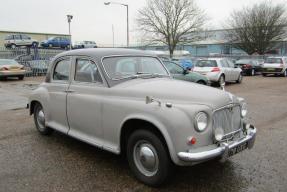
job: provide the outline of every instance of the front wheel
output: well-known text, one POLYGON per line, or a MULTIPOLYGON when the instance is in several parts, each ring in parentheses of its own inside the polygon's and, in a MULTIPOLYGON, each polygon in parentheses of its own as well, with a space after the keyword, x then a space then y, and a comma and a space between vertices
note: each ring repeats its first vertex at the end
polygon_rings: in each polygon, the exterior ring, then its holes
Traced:
POLYGON ((168 178, 170 176, 173 169, 173 164, 170 158, 169 153, 167 148, 161 139, 157 135, 150 131, 144 130, 137 130, 131 134, 128 140, 126 151, 128 162, 131 170, 137 179, 145 184, 152 186, 158 186, 164 183, 168 178))
POLYGON ((19 80, 23 80, 24 79, 24 75, 22 75, 18 77, 19 80))
POLYGON ((36 103, 34 107, 34 112, 33 110, 34 116, 34 120, 37 130, 43 135, 48 135, 52 133, 54 131, 50 128, 46 127, 45 122, 45 115, 42 105, 38 103, 36 103))
POLYGON ((286 69, 283 74, 283 77, 287 77, 287 69, 286 69))

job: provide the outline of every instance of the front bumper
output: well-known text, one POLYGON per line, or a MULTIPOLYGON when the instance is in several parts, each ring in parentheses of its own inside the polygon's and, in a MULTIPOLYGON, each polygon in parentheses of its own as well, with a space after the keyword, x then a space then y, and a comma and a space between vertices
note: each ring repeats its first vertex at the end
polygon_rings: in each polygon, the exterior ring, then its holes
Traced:
POLYGON ((179 152, 178 155, 179 159, 186 162, 195 162, 193 163, 201 162, 218 157, 221 157, 221 160, 224 161, 228 158, 229 152, 230 151, 238 146, 247 142, 247 146, 250 150, 254 145, 255 140, 257 131, 256 128, 250 125, 247 129, 247 135, 239 140, 230 143, 224 142, 220 144, 217 148, 206 151, 198 152, 179 152))

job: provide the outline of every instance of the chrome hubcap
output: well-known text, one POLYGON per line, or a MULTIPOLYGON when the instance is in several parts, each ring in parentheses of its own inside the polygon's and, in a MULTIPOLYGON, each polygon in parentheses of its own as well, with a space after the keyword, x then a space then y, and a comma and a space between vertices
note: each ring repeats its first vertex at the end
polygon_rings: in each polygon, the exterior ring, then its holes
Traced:
POLYGON ((158 170, 159 162, 158 156, 156 151, 154 147, 149 143, 145 141, 138 141, 134 147, 133 153, 134 161, 139 171, 146 176, 152 176, 156 174, 158 170))
POLYGON ((44 129, 45 127, 45 117, 44 113, 42 109, 40 109, 37 114, 37 120, 39 127, 39 128, 44 129))

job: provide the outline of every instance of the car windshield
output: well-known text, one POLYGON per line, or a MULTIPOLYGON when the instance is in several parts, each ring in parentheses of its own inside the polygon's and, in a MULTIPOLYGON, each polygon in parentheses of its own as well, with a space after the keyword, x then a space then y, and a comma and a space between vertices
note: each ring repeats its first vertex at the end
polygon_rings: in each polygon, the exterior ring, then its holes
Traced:
POLYGON ((198 67, 217 67, 217 62, 214 60, 199 60, 197 61, 195 66, 198 67))
POLYGON ((175 74, 183 74, 184 69, 177 64, 173 62, 167 61, 163 61, 164 64, 169 71, 170 73, 175 74))
POLYGON ((169 75, 167 71, 162 64, 157 58, 151 57, 145 57, 137 56, 133 57, 129 56, 123 56, 119 57, 113 57, 105 58, 103 61, 103 65, 107 73, 108 77, 114 80, 127 78, 132 77, 136 77, 148 75, 167 76, 169 75))
POLYGON ((235 62, 237 63, 235 64, 252 64, 252 60, 239 60, 235 62))
POLYGON ((282 63, 282 59, 280 58, 267 58, 265 61, 265 63, 275 64, 282 63))
POLYGON ((15 60, 9 59, 0 59, 0 66, 3 65, 13 65, 18 64, 15 60))

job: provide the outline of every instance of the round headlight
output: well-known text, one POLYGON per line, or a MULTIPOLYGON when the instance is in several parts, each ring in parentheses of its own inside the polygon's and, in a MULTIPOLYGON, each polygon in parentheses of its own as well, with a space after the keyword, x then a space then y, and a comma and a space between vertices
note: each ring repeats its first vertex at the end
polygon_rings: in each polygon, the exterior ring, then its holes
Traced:
POLYGON ((218 141, 221 141, 223 139, 224 135, 224 130, 220 127, 219 127, 215 129, 214 132, 215 139, 218 141))
POLYGON ((208 122, 208 118, 207 114, 203 112, 199 112, 196 116, 195 121, 195 126, 197 131, 202 132, 207 128, 208 122))
POLYGON ((241 116, 244 117, 247 115, 247 104, 245 103, 244 102, 241 106, 241 116))

